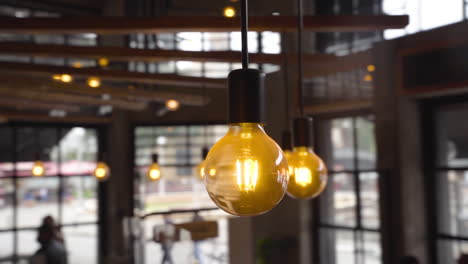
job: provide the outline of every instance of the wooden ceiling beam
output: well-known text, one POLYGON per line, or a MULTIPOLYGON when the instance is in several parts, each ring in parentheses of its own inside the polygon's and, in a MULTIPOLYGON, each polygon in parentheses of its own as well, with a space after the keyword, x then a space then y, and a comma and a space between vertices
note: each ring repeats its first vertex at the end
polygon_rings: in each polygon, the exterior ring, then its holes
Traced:
POLYGON ((95 68, 76 68, 64 66, 60 66, 41 64, 18 63, 14 62, 0 62, 0 71, 19 72, 42 76, 46 75, 50 77, 55 74, 69 74, 75 77, 81 77, 86 78, 91 76, 98 77, 103 80, 114 81, 122 81, 139 83, 186 87, 202 87, 203 85, 208 88, 226 88, 226 81, 222 79, 203 78, 199 77, 182 76, 173 74, 160 74, 133 72, 120 70, 95 68))
MULTIPOLYGON (((29 56, 52 57, 84 58, 97 59, 104 57, 116 61, 144 61, 149 62, 172 61, 221 62, 234 63, 241 62, 241 51, 188 51, 155 49, 140 49, 116 47, 91 47, 45 44, 39 44, 19 42, 4 42, 0 44, 0 54, 29 56)), ((258 63, 283 64, 285 59, 284 54, 263 54, 253 53, 249 55, 251 62, 258 63)), ((324 54, 304 54, 304 62, 307 64, 319 64, 333 62, 337 60, 336 56, 324 54)), ((292 54, 287 58, 291 63, 297 60, 296 55, 292 54)))
POLYGON ((62 110, 71 113, 76 113, 80 111, 80 107, 78 105, 64 104, 59 104, 52 102, 36 101, 24 99, 20 97, 19 98, 12 96, 2 96, 0 99, 0 106, 16 109, 24 109, 47 110, 62 110))
POLYGON ((373 60, 371 51, 365 51, 361 52, 355 53, 349 55, 343 56, 339 56, 335 57, 335 60, 332 60, 318 64, 311 64, 307 66, 304 70, 304 78, 308 79, 325 76, 341 72, 346 72, 356 70, 360 68, 364 68, 369 65, 373 64, 373 60))
MULTIPOLYGON (((42 77, 32 78, 25 78, 19 75, 12 74, 8 75, 4 74, 0 74, 0 87, 19 87, 19 89, 26 87, 31 90, 55 93, 63 93, 96 97, 98 98, 107 95, 111 98, 139 102, 154 102, 163 103, 167 100, 172 99, 177 99, 182 105, 201 106, 206 104, 210 101, 209 97, 182 93, 153 90, 145 90, 133 87, 119 87, 104 85, 98 88, 91 88, 85 85, 74 83, 63 84, 63 83, 53 81, 49 78, 42 77)), ((47 100, 47 97, 39 99, 47 100)))
POLYGON ((4 119, 4 122, 15 121, 41 122, 50 123, 66 123, 91 125, 94 124, 98 125, 101 124, 108 124, 111 122, 111 118, 109 117, 81 116, 83 115, 68 115, 64 117, 52 117, 47 115, 27 112, 20 112, 16 111, 12 112, 7 112, 3 111, 0 115, 0 119, 4 119))
MULTIPOLYGON (((32 34, 69 34, 86 33, 109 34, 127 34, 144 33, 153 34, 167 32, 227 32, 240 30, 240 18, 228 18, 212 16, 194 17, 185 17, 168 16, 157 18, 133 17, 71 17, 49 18, 12 18, 8 17, 0 18, 0 32, 5 33, 32 34)), ((304 16, 304 23, 305 30, 317 32, 345 32, 376 31, 387 29, 405 28, 409 21, 409 17, 405 15, 399 16, 377 15, 340 15, 336 16, 304 16)), ((255 16, 250 18, 249 29, 254 31, 296 32, 296 16, 255 16)))

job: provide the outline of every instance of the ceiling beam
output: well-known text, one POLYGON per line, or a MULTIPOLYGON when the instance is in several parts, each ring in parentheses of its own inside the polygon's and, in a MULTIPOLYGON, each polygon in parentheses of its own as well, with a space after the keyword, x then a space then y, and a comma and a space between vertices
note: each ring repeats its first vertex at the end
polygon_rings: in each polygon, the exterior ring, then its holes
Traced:
POLYGON ((161 74, 149 73, 133 72, 121 70, 93 68, 79 68, 41 64, 18 63, 14 62, 0 62, 0 71, 22 72, 30 74, 45 76, 43 75, 51 76, 55 74, 69 74, 75 77, 81 77, 86 78, 91 76, 98 77, 103 80, 114 81, 123 81, 139 83, 174 86, 189 87, 200 87, 204 86, 207 88, 226 88, 226 81, 222 79, 203 78, 199 77, 182 76, 174 74, 161 74))
POLYGON ((47 115, 41 114, 30 113, 22 112, 6 112, 2 111, 0 115, 0 119, 5 119, 6 122, 13 121, 31 121, 35 122, 58 123, 64 123, 83 124, 87 125, 98 124, 108 124, 112 121, 110 117, 98 117, 88 116, 72 115, 68 115, 64 117, 52 117, 47 115))
POLYGON ((80 111, 80 107, 76 105, 64 104, 59 104, 52 102, 35 101, 26 99, 6 96, 2 96, 0 99, 0 106, 11 108, 19 110, 20 109, 24 109, 47 110, 62 110, 71 113, 76 113, 80 111))
POLYGON ((370 109, 373 105, 372 100, 364 99, 355 99, 353 100, 344 100, 338 101, 331 103, 315 103, 310 105, 306 105, 304 109, 305 113, 311 115, 329 114, 338 113, 350 112, 357 111, 365 109, 370 109))
MULTIPOLYGON (((177 99, 182 105, 202 106, 210 102, 209 97, 184 93, 172 92, 156 90, 145 90, 140 88, 130 87, 119 87, 104 85, 98 88, 91 88, 85 85, 74 83, 63 84, 63 83, 53 81, 49 78, 45 77, 29 78, 25 78, 17 74, 0 74, 0 87, 16 87, 20 89, 27 87, 29 90, 56 93, 63 93, 96 97, 101 97, 107 94, 110 98, 140 102, 152 102, 163 103, 167 100, 172 99, 177 99)), ((43 98, 38 98, 38 100, 46 100, 49 98, 45 97, 43 98)), ((107 105, 106 101, 102 103, 107 105)))
POLYGON ((319 64, 312 64, 307 66, 304 70, 304 77, 308 79, 324 76, 341 72, 346 72, 356 70, 360 68, 364 68, 373 63, 372 52, 370 51, 364 51, 343 56, 337 56, 334 60, 330 60, 319 64))
MULTIPOLYGON (((241 61, 241 51, 185 51, 175 50, 153 49, 140 49, 116 47, 91 47, 47 44, 39 44, 19 42, 2 42, 0 45, 0 54, 31 56, 54 57, 72 57, 77 58, 81 57, 94 59, 98 59, 103 57, 117 61, 139 61, 154 62, 178 60, 205 62, 231 62, 233 63, 241 61)), ((254 62, 259 63, 268 63, 277 64, 282 63, 283 56, 279 54, 260 54, 252 53, 249 58, 254 62)))
MULTIPOLYGON (((117 61, 144 61, 149 62, 172 61, 184 61, 211 62, 223 62, 232 63, 241 62, 241 51, 188 51, 155 49, 140 49, 116 47, 101 47, 97 46, 91 47, 62 45, 48 44, 39 44, 20 42, 2 42, 0 45, 0 54, 48 57, 63 57, 99 59, 103 57, 117 61)), ((251 62, 258 63, 283 64, 285 59, 284 54, 275 54, 252 53, 249 55, 251 62)), ((339 57, 325 54, 304 54, 304 62, 307 64, 319 64, 331 62, 335 62, 339 57)), ((298 59, 296 55, 291 54, 288 58, 289 62, 294 62, 298 59)))
MULTIPOLYGON (((71 17, 49 18, 12 18, 8 17, 0 18, 0 32, 5 33, 32 34, 69 34, 86 33, 109 34, 124 34, 145 33, 152 34, 166 32, 227 32, 240 30, 240 18, 228 18, 212 16, 194 17, 185 17, 168 16, 157 18, 133 17, 71 17)), ((409 21, 409 17, 405 15, 399 16, 377 15, 373 16, 363 15, 341 15, 337 16, 304 16, 304 23, 305 30, 317 32, 345 32, 376 31, 387 29, 405 28, 409 21)), ((249 19, 250 31, 296 32, 296 16, 254 16, 249 19)))

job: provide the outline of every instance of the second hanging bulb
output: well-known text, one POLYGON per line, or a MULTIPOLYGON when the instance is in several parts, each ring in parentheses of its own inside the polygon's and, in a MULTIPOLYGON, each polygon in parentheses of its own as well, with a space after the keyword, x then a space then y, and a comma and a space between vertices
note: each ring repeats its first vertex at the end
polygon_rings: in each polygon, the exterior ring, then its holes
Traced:
POLYGON ((288 160, 290 181, 289 181, 287 193, 290 196, 297 199, 311 199, 316 197, 322 193, 326 186, 328 178, 326 165, 314 152, 309 141, 309 128, 311 119, 307 118, 299 118, 294 121, 294 149, 288 160))

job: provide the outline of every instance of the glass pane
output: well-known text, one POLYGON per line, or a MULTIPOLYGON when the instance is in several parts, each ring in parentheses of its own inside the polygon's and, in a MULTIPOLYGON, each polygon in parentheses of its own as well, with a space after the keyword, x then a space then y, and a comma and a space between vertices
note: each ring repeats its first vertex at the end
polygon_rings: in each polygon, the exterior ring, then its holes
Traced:
MULTIPOLYGON (((0 232, 0 260, 3 259, 5 259, 13 255, 14 241, 13 232, 0 232)), ((2 263, 1 260, 0 263, 2 263)))
POLYGON ((379 210, 379 198, 378 177, 378 173, 361 173, 360 176, 361 191, 360 195, 361 199, 361 221, 362 225, 366 228, 373 228, 377 229, 380 225, 379 210))
POLYGON ((63 227, 62 230, 66 243, 68 255, 68 262, 71 264, 80 264, 85 263, 90 264, 97 263, 97 226, 93 225, 88 225, 84 226, 68 227, 63 227))
POLYGON ((343 170, 350 170, 354 169, 354 146, 353 131, 352 118, 341 118, 332 120, 331 134, 332 148, 332 163, 328 166, 330 170, 336 171, 343 170))
POLYGON ((465 137, 468 133, 468 125, 464 122, 460 122, 460 120, 464 120, 468 114, 468 107, 453 107, 451 108, 444 109, 436 113, 435 120, 436 131, 437 157, 437 165, 443 167, 468 167, 468 142, 465 137))
POLYGON ((364 232, 363 235, 363 254, 364 264, 378 264, 382 263, 381 248, 380 234, 376 232, 364 232))
POLYGON ((231 68, 229 63, 222 63, 209 62, 205 63, 205 77, 212 78, 226 78, 231 68))
MULTIPOLYGON (((256 32, 248 32, 248 49, 250 53, 257 53, 258 51, 258 33, 256 32)), ((231 32, 230 35, 230 46, 231 50, 238 51, 242 50, 241 49, 241 32, 231 32)))
POLYGON ((202 49, 202 33, 198 32, 180 32, 182 33, 177 33, 177 43, 178 41, 177 47, 179 50, 188 51, 201 51, 202 49))
MULTIPOLYGON (((18 242, 18 255, 28 257, 26 256, 31 256, 40 248, 40 244, 37 241, 37 230, 30 230, 26 231, 21 231, 17 232, 18 242)), ((37 219, 37 226, 38 228, 40 224, 42 220, 43 219, 37 219)))
MULTIPOLYGON (((0 178, 8 176, 13 176, 13 172, 14 168, 13 163, 14 150, 13 141, 13 129, 9 127, 5 127, 1 126, 0 129, 0 137, 2 140, 2 144, 0 144, 0 178)), ((0 193, 1 196, 1 190, 0 193)))
POLYGON ((13 228, 13 209, 14 191, 14 187, 11 179, 0 179, 0 229, 9 229, 13 228))
POLYGON ((95 161, 97 157, 97 147, 98 147, 96 130, 92 129, 87 129, 79 127, 77 127, 70 129, 65 129, 61 130, 60 148, 61 162, 61 174, 65 176, 84 175, 91 175, 95 167, 95 161))
POLYGON ((342 231, 330 229, 321 229, 320 233, 321 235, 321 244, 320 242, 321 250, 321 264, 355 264, 355 249, 354 236, 352 231, 342 231))
POLYGON ((45 176, 53 176, 58 175, 58 162, 57 133, 57 129, 47 128, 37 128, 26 127, 17 129, 17 161, 16 167, 18 176, 33 176, 31 171, 34 161, 38 159, 43 161, 45 169, 45 176))
POLYGON ((276 32, 262 32, 262 49, 263 53, 276 54, 282 53, 281 52, 281 37, 280 33, 276 32))
POLYGON ((17 194, 18 204, 18 227, 36 227, 40 225, 43 217, 49 215, 58 220, 58 195, 59 179, 54 177, 55 178, 38 178, 18 179, 18 186, 17 194))
POLYGON ((176 64, 176 69, 178 74, 182 75, 198 77, 201 77, 202 73, 202 63, 200 62, 186 61, 177 61, 176 64))
POLYGON ((329 182, 327 187, 323 194, 320 196, 321 210, 321 222, 329 224, 347 226, 356 226, 356 198, 353 178, 352 174, 338 173, 340 174, 333 174, 329 175, 329 182))
POLYGON ((459 258, 463 254, 468 254, 468 242, 449 240, 440 240, 437 242, 438 248, 438 263, 457 263, 459 258))
POLYGON ((97 211, 98 207, 97 198, 97 183, 95 178, 90 176, 82 176, 78 177, 66 177, 63 179, 64 189, 64 194, 62 222, 65 224, 74 223, 89 223, 97 221, 97 211))
POLYGON ((437 176, 438 209, 438 218, 439 229, 441 233, 457 236, 468 236, 468 171, 449 171, 440 173, 437 176))
POLYGON ((203 38, 204 36, 204 50, 207 51, 224 51, 229 50, 229 33, 204 33, 203 38))
POLYGON ((357 153, 359 169, 374 169, 376 166, 376 151, 375 136, 373 116, 367 117, 360 117, 356 118, 356 123, 357 143, 358 153, 357 153))

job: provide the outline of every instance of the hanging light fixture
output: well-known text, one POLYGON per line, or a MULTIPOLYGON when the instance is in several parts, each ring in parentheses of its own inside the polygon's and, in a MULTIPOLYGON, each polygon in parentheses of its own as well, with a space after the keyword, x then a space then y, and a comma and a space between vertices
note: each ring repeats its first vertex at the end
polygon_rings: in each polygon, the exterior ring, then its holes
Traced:
POLYGON ((43 163, 40 159, 40 152, 41 148, 40 143, 40 132, 38 129, 35 131, 36 135, 36 148, 35 161, 31 170, 32 175, 35 177, 42 177, 45 173, 45 168, 43 163))
POLYGON ((179 101, 178 101, 174 99, 170 99, 166 101, 165 106, 166 104, 166 109, 170 111, 175 111, 179 109, 180 105, 179 101))
POLYGON ((102 67, 107 67, 109 64, 109 60, 107 58, 103 57, 101 58, 99 58, 98 61, 98 65, 102 67))
POLYGON ((232 71, 228 77, 229 89, 228 93, 229 99, 229 129, 226 135, 215 144, 208 153, 205 163, 205 170, 208 174, 205 178, 205 183, 208 194, 218 207, 230 214, 241 216, 250 216, 262 214, 274 208, 283 198, 288 182, 287 164, 283 152, 276 142, 265 133, 263 125, 264 89, 264 81, 265 75, 258 70, 249 68, 247 35, 248 31, 247 0, 241 0, 242 36, 242 69, 232 71))
POLYGON ((228 6, 223 9, 223 13, 224 17, 231 18, 235 17, 236 15, 236 10, 235 8, 231 6, 228 6))
POLYGON ((67 74, 63 74, 60 76, 60 80, 65 83, 71 83, 73 81, 73 77, 71 75, 67 74))
POLYGON ((298 0, 298 83, 297 88, 298 102, 300 117, 295 119, 293 124, 294 134, 294 147, 292 155, 288 160, 290 171, 290 178, 287 191, 288 195, 294 198, 301 199, 310 199, 316 197, 323 192, 326 186, 328 177, 327 174, 327 169, 323 161, 314 153, 310 139, 310 130, 312 119, 305 116, 304 112, 303 85, 303 45, 302 41, 303 35, 303 7, 302 0, 298 0))
POLYGON ((149 180, 153 181, 157 181, 160 180, 161 176, 161 172, 160 167, 158 164, 158 156, 157 154, 153 154, 152 157, 152 163, 149 167, 147 172, 147 176, 149 180))
POLYGON ((109 167, 108 166, 105 162, 105 153, 101 153, 101 151, 99 154, 98 161, 94 170, 93 174, 96 178, 99 181, 103 181, 107 180, 110 176, 111 172, 109 167))
MULTIPOLYGON (((147 172, 147 176, 149 180, 154 181, 156 181, 160 180, 161 176, 161 172, 160 167, 158 163, 158 155, 157 153, 153 153, 152 156, 152 163, 149 167, 147 172)), ((155 130, 156 129, 152 128, 152 136, 151 138, 153 146, 153 150, 155 147, 155 138, 156 140, 155 134, 155 130)))
POLYGON ((87 83, 89 87, 94 88, 99 88, 101 84, 101 83, 100 79, 97 77, 90 77, 87 79, 87 83))

